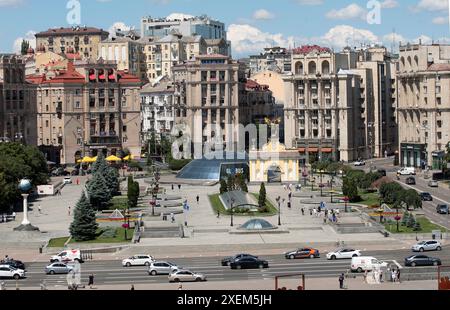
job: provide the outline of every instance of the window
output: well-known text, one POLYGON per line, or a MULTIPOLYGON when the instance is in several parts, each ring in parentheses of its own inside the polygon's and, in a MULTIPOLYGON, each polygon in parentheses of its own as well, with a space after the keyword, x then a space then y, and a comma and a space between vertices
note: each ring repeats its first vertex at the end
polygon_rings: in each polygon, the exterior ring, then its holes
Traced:
POLYGON ((46 128, 50 127, 49 126, 49 122, 47 119, 45 122, 46 128))
POLYGON ((437 137, 438 139, 442 139, 442 132, 437 132, 437 137))
POLYGON ((127 126, 124 125, 122 129, 123 132, 127 132, 127 126))
POLYGON ((80 101, 76 101, 75 103, 75 107, 76 109, 80 109, 81 108, 81 104, 80 101))
POLYGON ((122 117, 124 120, 127 119, 127 115, 128 114, 124 113, 123 112, 122 117))
POLYGON ((442 101, 440 97, 438 98, 437 99, 437 104, 440 105, 442 104, 442 101))
POLYGON ((441 86, 436 86, 436 94, 440 94, 441 92, 441 86))

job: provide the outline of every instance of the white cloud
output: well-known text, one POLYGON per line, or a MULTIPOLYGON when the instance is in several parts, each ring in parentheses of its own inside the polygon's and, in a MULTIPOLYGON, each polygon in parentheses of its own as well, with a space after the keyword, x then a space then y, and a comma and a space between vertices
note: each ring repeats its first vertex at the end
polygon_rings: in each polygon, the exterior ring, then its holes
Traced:
POLYGON ((379 38, 372 32, 368 30, 355 28, 351 26, 347 25, 339 25, 332 28, 324 35, 320 38, 320 42, 329 46, 339 49, 349 45, 352 46, 359 46, 362 44, 368 44, 379 43, 379 38))
POLYGON ((322 0, 297 0, 298 3, 302 5, 306 5, 313 6, 321 5, 325 2, 322 0))
POLYGON ((367 11, 363 8, 357 4, 353 3, 344 8, 338 10, 334 9, 330 11, 326 14, 326 17, 330 19, 339 19, 343 20, 359 18, 364 19, 366 19, 367 15, 367 11))
POLYGON ((399 6, 399 3, 395 0, 386 0, 381 3, 381 7, 385 9, 389 9, 394 8, 399 6))
POLYGON ((432 23, 434 24, 441 25, 448 24, 449 20, 448 17, 435 17, 434 19, 433 17, 432 23))
POLYGON ((255 11, 253 15, 253 18, 257 20, 269 20, 274 18, 274 14, 273 14, 268 11, 264 9, 260 9, 256 11, 255 11))
POLYGON ((20 54, 21 50, 21 45, 23 40, 29 41, 30 42, 30 46, 34 49, 36 48, 36 41, 35 36, 36 32, 31 30, 27 32, 24 37, 19 37, 14 41, 13 46, 13 52, 19 54, 20 54))
POLYGON ((414 8, 415 11, 422 11, 424 10, 429 11, 438 11, 447 10, 449 4, 448 0, 420 0, 419 2, 414 8))
POLYGON ((0 0, 0 7, 16 7, 22 4, 23 2, 23 0, 0 0))

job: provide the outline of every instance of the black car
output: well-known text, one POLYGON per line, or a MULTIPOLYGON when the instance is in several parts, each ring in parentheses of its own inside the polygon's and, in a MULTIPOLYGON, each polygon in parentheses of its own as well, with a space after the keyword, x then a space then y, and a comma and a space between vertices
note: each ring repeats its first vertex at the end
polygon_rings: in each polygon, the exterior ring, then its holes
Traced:
POLYGON ((230 265, 231 269, 254 269, 258 268, 261 269, 265 268, 269 268, 269 265, 267 261, 254 257, 245 257, 231 262, 230 265))
POLYGON ((416 185, 416 181, 414 177, 408 177, 406 180, 406 184, 409 185, 416 185))
POLYGON ((378 171, 377 169, 377 174, 378 172, 381 176, 386 177, 387 175, 387 171, 383 169, 379 169, 378 171))
POLYGON ((442 204, 437 206, 436 210, 438 214, 449 214, 449 209, 448 205, 447 205, 442 204))
POLYGON ((420 194, 422 201, 433 201, 433 198, 430 193, 426 192, 420 194))
POLYGON ((409 266, 413 267, 418 266, 439 266, 442 264, 440 259, 438 258, 434 258, 423 255, 413 255, 406 258, 405 259, 405 266, 409 266))
POLYGON ((2 260, 0 263, 0 265, 8 265, 16 269, 26 270, 25 264, 21 261, 15 260, 2 260))
POLYGON ((253 255, 247 254, 240 254, 230 257, 223 258, 221 262, 222 266, 230 266, 230 263, 237 260, 247 257, 258 258, 258 257, 253 255))

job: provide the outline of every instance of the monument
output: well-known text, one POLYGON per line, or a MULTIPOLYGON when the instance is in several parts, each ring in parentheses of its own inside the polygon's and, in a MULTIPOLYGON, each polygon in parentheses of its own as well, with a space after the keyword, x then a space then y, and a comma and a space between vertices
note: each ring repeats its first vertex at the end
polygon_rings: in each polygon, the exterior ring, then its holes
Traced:
POLYGON ((32 186, 30 181, 26 179, 22 179, 19 183, 18 187, 22 194, 23 200, 23 220, 20 226, 14 228, 14 231, 39 231, 39 228, 36 227, 31 225, 31 223, 28 219, 28 201, 29 191, 31 190, 32 186))

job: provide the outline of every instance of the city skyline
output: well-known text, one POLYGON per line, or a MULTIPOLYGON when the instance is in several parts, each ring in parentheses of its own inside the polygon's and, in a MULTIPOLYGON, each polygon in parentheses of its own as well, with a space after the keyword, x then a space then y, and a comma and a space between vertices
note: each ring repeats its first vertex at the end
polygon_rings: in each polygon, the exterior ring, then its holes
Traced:
MULTIPOLYGON (((403 43, 410 42, 414 43, 421 39, 423 43, 437 42, 442 43, 449 43, 448 0, 431 1, 427 0, 391 0, 375 1, 355 0, 334 2, 322 0, 283 0, 281 5, 268 0, 239 3, 240 8, 236 10, 235 0, 224 4, 213 1, 192 0, 186 1, 173 0, 169 1, 151 0, 147 1, 139 0, 133 2, 134 6, 130 9, 128 4, 114 0, 98 0, 96 1, 78 1, 81 5, 80 24, 111 30, 114 25, 123 29, 129 27, 140 28, 140 21, 143 16, 164 17, 176 13, 196 16, 204 14, 225 23, 232 49, 234 58, 244 57, 259 52, 265 47, 276 46, 292 47, 310 43, 328 46, 338 50, 347 45, 356 46, 363 44, 383 44, 389 49, 393 48, 397 50, 399 40, 403 43), (97 14, 101 11, 111 14, 97 14)), ((33 41, 35 33, 55 27, 69 27, 67 16, 73 3, 69 1, 60 2, 57 6, 49 1, 19 0, 0 0, 0 14, 3 28, 0 32, 0 49, 4 52, 16 52, 22 38, 33 41), (24 18, 26 22, 16 24, 17 18, 24 18), (8 29, 7 24, 15 24, 14 30, 8 29)))

